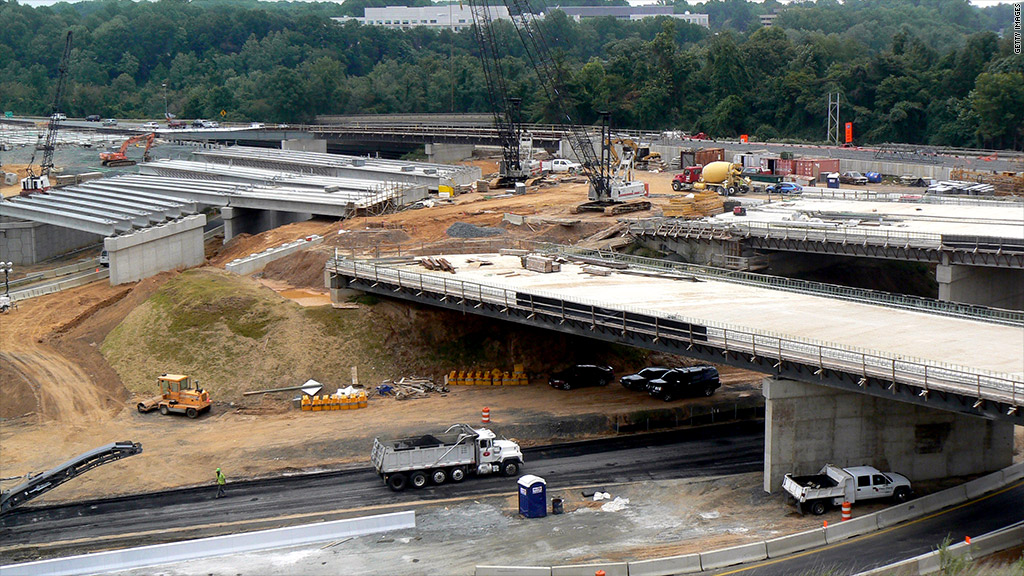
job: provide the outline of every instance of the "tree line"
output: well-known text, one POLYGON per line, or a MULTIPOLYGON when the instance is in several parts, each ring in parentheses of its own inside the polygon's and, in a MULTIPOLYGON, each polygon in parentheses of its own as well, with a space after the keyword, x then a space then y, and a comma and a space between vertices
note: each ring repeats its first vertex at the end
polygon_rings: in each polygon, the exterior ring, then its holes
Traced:
MULTIPOLYGON (((827 0, 782 5, 775 1, 715 0, 692 6, 679 0, 673 10, 709 13, 711 30, 666 17, 632 21, 598 18, 575 21, 556 8, 534 6, 546 13, 542 26, 568 79, 567 91, 580 123, 594 122, 599 110, 610 110, 615 126, 647 130, 678 129, 726 138, 745 133, 758 140, 824 140, 829 92, 840 94, 842 122, 853 122, 856 141, 1021 149, 1024 145, 1024 57, 1013 53, 1011 5, 980 9, 963 0, 827 0), (777 14, 772 27, 761 27, 761 14, 777 14)), ((303 123, 325 114, 490 112, 489 101, 473 32, 419 28, 396 30, 331 20, 333 16, 360 15, 364 6, 397 4, 386 0, 347 0, 344 4, 213 0, 92 1, 35 8, 1 0, 0 13, 0 108, 20 114, 48 115, 66 31, 74 32, 67 93, 61 107, 69 116, 160 118, 166 109, 181 118, 212 117, 225 110, 227 119, 303 123)), ((499 42, 506 85, 522 101, 525 121, 557 122, 512 24, 497 20, 494 31, 499 42)))

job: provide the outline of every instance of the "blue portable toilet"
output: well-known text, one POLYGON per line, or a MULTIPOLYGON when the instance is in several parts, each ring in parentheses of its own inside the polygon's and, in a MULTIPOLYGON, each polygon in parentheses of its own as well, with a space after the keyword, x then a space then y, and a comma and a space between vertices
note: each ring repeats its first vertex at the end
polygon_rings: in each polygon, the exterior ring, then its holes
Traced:
POLYGON ((518 480, 519 500, 519 513, 526 518, 538 518, 545 517, 547 513, 546 483, 543 478, 533 475, 524 475, 518 480))
POLYGON ((877 172, 867 172, 865 175, 869 183, 880 183, 882 180, 881 174, 877 172))
POLYGON ((827 188, 840 188, 840 182, 838 173, 829 173, 826 178, 827 184, 827 188))

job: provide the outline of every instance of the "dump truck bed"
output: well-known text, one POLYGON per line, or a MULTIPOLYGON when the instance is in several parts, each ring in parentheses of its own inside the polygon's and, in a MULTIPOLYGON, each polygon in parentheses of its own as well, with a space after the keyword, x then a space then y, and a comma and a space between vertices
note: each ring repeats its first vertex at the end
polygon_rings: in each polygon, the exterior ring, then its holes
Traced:
POLYGON ((386 473, 475 464, 475 435, 471 436, 463 433, 445 433, 443 434, 427 434, 413 437, 396 439, 375 439, 371 456, 371 460, 378 473, 386 473))

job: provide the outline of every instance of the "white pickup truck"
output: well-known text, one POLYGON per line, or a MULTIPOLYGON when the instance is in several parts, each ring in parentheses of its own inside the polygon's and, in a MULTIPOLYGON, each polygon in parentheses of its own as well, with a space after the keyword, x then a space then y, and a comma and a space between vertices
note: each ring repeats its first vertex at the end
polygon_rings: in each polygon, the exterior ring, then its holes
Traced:
POLYGON ((844 502, 854 502, 871 499, 890 498, 899 503, 907 501, 912 494, 910 481, 904 476, 890 472, 884 473, 873 467, 865 466, 842 468, 827 463, 816 475, 802 476, 785 475, 783 486, 791 503, 796 505, 802 515, 808 511, 816 515, 824 514, 830 506, 840 506, 844 502))
POLYGON ((554 173, 571 173, 580 171, 583 167, 580 163, 564 159, 559 158, 548 161, 543 161, 541 167, 543 171, 554 173))

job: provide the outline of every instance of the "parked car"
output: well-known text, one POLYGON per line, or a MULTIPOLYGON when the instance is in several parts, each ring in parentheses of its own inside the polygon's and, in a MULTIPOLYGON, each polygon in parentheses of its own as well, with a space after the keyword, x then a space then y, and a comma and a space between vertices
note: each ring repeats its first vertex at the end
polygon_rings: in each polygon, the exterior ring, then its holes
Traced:
POLYGON ((146 123, 142 125, 142 128, 146 130, 156 130, 160 127, 158 123, 154 121, 151 121, 146 123))
POLYGON ((209 120, 201 119, 197 119, 192 122, 192 127, 197 128, 215 128, 219 127, 218 122, 209 120))
POLYGON ((99 261, 100 264, 105 267, 109 267, 109 254, 107 250, 103 249, 100 254, 99 261))
POLYGON ((841 174, 839 178, 840 182, 847 184, 864 185, 868 183, 868 178, 859 172, 853 171, 848 171, 841 174))
POLYGON ((250 124, 250 128, 256 128, 260 129, 265 128, 265 124, 261 122, 253 122, 250 124))
POLYGON ((92 114, 94 115, 90 115, 86 116, 85 120, 89 122, 99 122, 101 119, 100 115, 92 114))
POLYGON ((116 119, 112 118, 108 118, 104 120, 103 119, 102 125, 105 126, 115 126, 119 123, 116 119))
POLYGON ((769 174, 772 172, 762 169, 758 167, 747 167, 742 169, 742 176, 748 176, 769 174))
POLYGON ((58 112, 51 115, 51 119, 57 120, 61 120, 62 121, 67 119, 66 115, 63 113, 58 112))
POLYGON ((782 182, 777 185, 768 189, 771 192, 781 194, 802 194, 802 186, 791 182, 782 182))
POLYGON ((604 386, 615 379, 611 366, 587 364, 579 364, 552 374, 548 381, 552 387, 567 390, 574 388, 590 386, 604 386))
POLYGON ((647 367, 634 374, 623 376, 620 380, 621 385, 627 389, 634 390, 647 391, 647 386, 650 381, 661 377, 671 369, 667 367, 647 367))
POLYGON ((719 372, 712 366, 695 366, 675 369, 668 371, 660 378, 651 380, 648 386, 648 393, 653 397, 660 398, 665 401, 670 401, 681 397, 698 395, 711 396, 720 386, 719 372))

